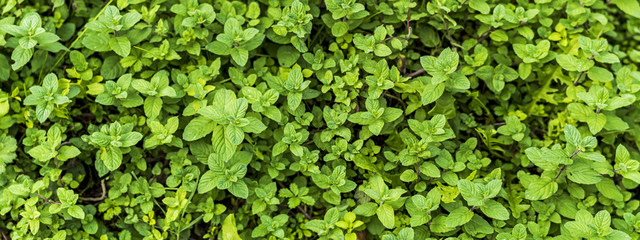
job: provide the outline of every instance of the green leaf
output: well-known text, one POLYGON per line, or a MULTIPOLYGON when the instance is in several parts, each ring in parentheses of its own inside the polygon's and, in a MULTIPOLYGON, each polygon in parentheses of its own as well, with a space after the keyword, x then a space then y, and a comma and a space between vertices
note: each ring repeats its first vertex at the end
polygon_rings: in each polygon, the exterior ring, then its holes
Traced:
POLYGON ((395 224, 395 220, 394 211, 392 207, 388 204, 382 204, 377 208, 376 213, 377 216, 380 221, 383 225, 384 226, 389 229, 393 228, 395 224))
POLYGON ((42 162, 48 161, 49 160, 56 156, 56 152, 52 149, 44 146, 45 145, 38 145, 27 152, 30 156, 37 159, 42 162))
POLYGON ((85 215, 84 211, 83 210, 80 206, 75 205, 68 208, 68 212, 72 217, 80 219, 84 219, 85 215))
POLYGON ((107 150, 102 150, 99 154, 99 159, 101 159, 108 170, 113 171, 115 170, 121 165, 123 156, 122 157, 122 153, 120 149, 116 147, 111 146, 106 149, 107 150))
POLYGON ((466 179, 462 179, 458 181, 458 188, 460 192, 463 197, 468 203, 470 205, 476 206, 477 205, 481 205, 483 201, 484 196, 483 198, 482 194, 476 187, 472 182, 466 179))
POLYGON ((244 181, 239 181, 237 182, 232 184, 230 188, 228 189, 230 193, 232 193, 234 196, 245 199, 248 197, 249 193, 248 187, 244 181))
POLYGON ((634 17, 639 18, 640 18, 640 3, 637 2, 639 1, 631 0, 612 0, 611 3, 613 3, 621 10, 625 13, 634 17))
POLYGON ((11 66, 14 71, 19 69, 23 66, 30 61, 34 51, 31 47, 31 49, 25 49, 19 46, 14 49, 13 49, 12 53, 11 58, 14 62, 11 66))
POLYGON ((81 153, 79 149, 77 147, 73 146, 62 146, 58 151, 58 157, 57 155, 58 160, 62 161, 66 161, 69 159, 77 157, 81 153))
POLYGON ((224 219, 221 230, 222 234, 222 240, 242 240, 237 231, 238 231, 236 225, 235 218, 234 213, 230 214, 224 219))
POLYGON ((567 142, 571 144, 576 147, 580 147, 581 145, 582 138, 580 133, 577 128, 569 124, 567 124, 566 126, 565 124, 564 132, 567 142))
POLYGON ((598 82, 609 82, 613 80, 614 78, 612 73, 608 70, 604 68, 599 67, 595 66, 597 67, 593 67, 587 72, 587 76, 591 79, 598 82))
POLYGON ((242 127, 242 130, 246 132, 253 133, 260 133, 267 129, 266 125, 264 125, 264 123, 258 119, 253 117, 248 117, 247 120, 249 120, 249 123, 245 126, 242 127))
POLYGON ((355 209, 353 211, 355 214, 365 216, 372 216, 377 213, 379 207, 378 206, 378 205, 372 202, 368 202, 366 203, 357 205, 355 209))
POLYGON ((445 222, 446 227, 451 228, 453 228, 464 225, 472 219, 474 215, 474 212, 470 211, 468 208, 463 206, 456 209, 450 212, 448 216, 446 217, 445 222))
POLYGON ((548 198, 552 196, 556 192, 558 188, 558 184, 551 178, 544 176, 538 179, 537 179, 529 184, 526 188, 525 194, 525 198, 531 200, 543 200, 548 198))
POLYGON ((120 136, 120 142, 122 143, 122 147, 128 147, 132 146, 136 144, 141 140, 143 136, 141 133, 135 132, 128 132, 130 133, 126 133, 120 136))
POLYGON ((243 66, 247 63, 249 56, 248 50, 241 48, 232 48, 230 52, 230 54, 232 58, 238 65, 243 66))
POLYGON ((596 134, 601 131, 604 127, 607 121, 606 115, 602 114, 597 114, 593 113, 588 119, 587 117, 587 123, 592 134, 596 134))
POLYGON ((204 137, 212 132, 216 124, 211 120, 203 116, 199 116, 191 120, 187 125, 184 130, 183 135, 183 139, 187 141, 194 141, 204 137))
POLYGON ((430 84, 426 85, 423 91, 422 92, 422 104, 425 105, 432 103, 439 99, 442 95, 444 93, 445 85, 444 83, 440 83, 436 85, 430 84))
POLYGON ((375 55, 379 57, 384 57, 388 56, 392 54, 392 50, 387 46, 384 44, 376 44, 374 52, 375 55))
POLYGON ((115 37, 109 39, 109 45, 114 52, 124 58, 128 56, 130 52, 131 48, 131 44, 129 40, 125 37, 115 37))
POLYGON ((149 96, 145 99, 144 104, 144 111, 146 116, 150 119, 154 119, 158 117, 162 109, 163 104, 163 100, 161 99, 162 98, 149 96))
POLYGON ((464 90, 470 88, 470 82, 466 76, 462 74, 461 74, 456 73, 452 74, 447 83, 453 88, 458 89, 464 90))
POLYGON ((594 184, 600 182, 602 178, 600 174, 589 166, 589 164, 582 162, 577 162, 567 167, 567 171, 568 177, 571 181, 582 184, 594 184))
POLYGON ((496 201, 492 200, 487 200, 483 206, 479 208, 483 213, 489 217, 496 219, 505 221, 509 219, 509 213, 507 209, 501 204, 496 201))
POLYGON ((203 194, 208 192, 216 188, 218 180, 218 176, 212 171, 206 171, 201 177, 198 184, 198 193, 203 194))
POLYGON ((95 33, 93 34, 89 34, 84 37, 82 41, 82 44, 92 51, 101 52, 103 52, 110 51, 112 47, 111 48, 110 41, 111 37, 107 34, 101 33, 95 33))
POLYGON ((227 139, 234 145, 240 145, 244 139, 244 133, 242 129, 234 125, 230 125, 232 124, 226 126, 224 131, 226 139, 227 139))
POLYGON ((616 184, 610 179, 603 179, 597 183, 596 182, 596 187, 601 194, 607 198, 611 199, 615 201, 621 202, 625 199, 623 195, 616 184))
POLYGON ((478 11, 483 14, 489 14, 490 10, 490 6, 483 0, 470 0, 469 2, 469 6, 473 9, 478 11))
POLYGON ((331 31, 334 37, 340 37, 344 35, 348 32, 349 28, 349 26, 347 22, 346 22, 338 21, 340 22, 336 22, 331 28, 331 31))
POLYGON ((49 104, 45 103, 46 104, 40 104, 36 106, 36 117, 40 123, 42 123, 46 121, 49 117, 52 112, 53 112, 54 108, 53 104, 49 104))

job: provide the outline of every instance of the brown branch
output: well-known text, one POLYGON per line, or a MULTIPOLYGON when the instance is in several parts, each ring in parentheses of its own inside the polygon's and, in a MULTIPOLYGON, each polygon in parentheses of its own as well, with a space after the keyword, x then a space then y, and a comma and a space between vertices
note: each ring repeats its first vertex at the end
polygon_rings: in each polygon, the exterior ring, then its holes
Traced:
POLYGON ((299 205, 298 204, 297 208, 308 220, 312 220, 312 217, 299 205))
POLYGON ((71 144, 69 141, 64 141, 66 142, 62 142, 56 149, 57 152, 62 146, 63 146, 71 144))
POLYGON ((560 171, 555 178, 557 180, 563 172, 565 170, 566 166, 567 165, 563 165, 563 166, 560 171))
MULTIPOLYGON (((406 21, 407 36, 405 37, 388 37, 381 41, 381 43, 385 42, 389 40, 398 38, 399 39, 409 40, 410 37, 412 32, 411 29, 410 24, 410 20, 411 8, 408 8, 407 16, 406 21)), ((413 3, 410 0, 409 4, 413 3)))
POLYGON ((580 153, 581 150, 579 149, 575 151, 570 157, 570 159, 571 159, 577 155, 579 153, 580 153))
POLYGON ((388 37, 381 41, 381 43, 383 43, 387 41, 393 39, 397 39, 395 38, 399 39, 408 40, 408 37, 400 37, 394 36, 396 37, 388 37))
MULTIPOLYGON (((56 151, 57 151, 63 146, 71 144, 69 141, 64 141, 66 142, 62 142, 56 149, 56 151)), ((65 187, 62 181, 61 180, 62 173, 61 172, 58 176, 58 181, 60 186, 64 188, 65 187)), ((57 156, 55 159, 56 168, 59 168, 59 164, 57 156)))
POLYGON ((47 203, 59 205, 61 205, 61 203, 58 203, 50 200, 37 193, 32 193, 34 194, 41 198, 47 203))
POLYGON ((5 240, 9 240, 7 236, 5 235, 4 231, 0 229, 0 233, 1 233, 4 239, 5 240))
POLYGON ((408 58, 404 57, 402 59, 402 64, 401 68, 402 74, 405 74, 406 72, 407 59, 408 58))
POLYGON ((582 77, 585 73, 584 71, 582 72, 581 72, 577 79, 574 81, 573 85, 576 86, 577 86, 577 85, 582 77))
MULTIPOLYGON (((308 220, 312 220, 312 217, 299 205, 298 204, 297 208, 308 220)), ((288 188, 284 186, 281 182, 277 181, 276 182, 282 189, 286 189, 288 188)))
POLYGON ((419 69, 421 70, 416 71, 405 76, 403 77, 407 78, 410 78, 418 75, 425 72, 425 70, 423 69, 419 69))
POLYGON ((106 188, 104 183, 104 179, 102 179, 101 182, 101 186, 102 192, 101 196, 96 198, 88 197, 79 197, 80 200, 89 201, 101 201, 105 199, 106 197, 106 188))
POLYGON ((482 33, 476 40, 477 41, 476 45, 481 42, 489 36, 493 31, 497 30, 497 28, 493 28, 493 27, 488 30, 482 33))
POLYGON ((447 34, 449 40, 451 45, 455 47, 454 42, 451 35, 447 22, 446 18, 445 18, 443 13, 441 11, 441 16, 443 20, 444 24, 447 34))
MULTIPOLYGON (((566 168, 567 165, 563 165, 563 166, 558 174, 556 175, 555 180, 557 180, 566 168)), ((570 159, 571 159, 576 156, 576 155, 580 153, 581 150, 579 149, 575 151, 570 157, 570 159)))
MULTIPOLYGON (((574 81, 573 85, 576 86, 577 86, 580 80, 585 73, 585 71, 581 72, 578 78, 574 81)), ((593 59, 595 56, 593 53, 592 56, 587 60, 589 61, 593 60, 593 59)))

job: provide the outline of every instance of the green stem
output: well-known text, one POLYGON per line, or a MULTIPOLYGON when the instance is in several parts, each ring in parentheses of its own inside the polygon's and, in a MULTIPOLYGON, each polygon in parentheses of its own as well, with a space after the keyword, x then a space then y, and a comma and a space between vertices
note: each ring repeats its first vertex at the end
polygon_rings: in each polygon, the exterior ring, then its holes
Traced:
POLYGON ((42 73, 45 67, 49 54, 47 53, 45 56, 45 58, 42 66, 39 73, 38 81, 39 85, 41 82, 40 82, 42 78, 42 73))
MULTIPOLYGON (((194 188, 189 198, 188 197, 188 201, 184 208, 182 210, 179 222, 178 223, 178 230, 176 234, 177 238, 175 239, 179 240, 180 238, 180 234, 182 230, 181 226, 183 217, 185 213, 185 211, 189 204, 190 204, 193 197, 194 196, 197 189, 194 188)), ((196 187, 199 183, 199 179, 200 181, 199 177, 196 182, 196 187)))
MULTIPOLYGON (((67 48, 70 50, 76 43, 78 40, 82 38, 82 37, 85 33, 87 29, 85 23, 85 26, 83 30, 76 38, 67 48)), ((94 21, 95 21, 113 1, 114 0, 109 0, 96 16, 89 22, 94 21)), ((67 53, 66 51, 62 53, 62 54, 58 59, 56 62, 49 71, 49 73, 53 71, 66 55, 67 53)))
POLYGON ((148 50, 137 46, 132 46, 135 48, 143 51, 150 54, 157 59, 161 59, 161 58, 148 50))
POLYGON ((204 215, 203 213, 202 215, 201 215, 189 223, 184 229, 188 229, 190 228, 201 220, 203 219, 204 215))

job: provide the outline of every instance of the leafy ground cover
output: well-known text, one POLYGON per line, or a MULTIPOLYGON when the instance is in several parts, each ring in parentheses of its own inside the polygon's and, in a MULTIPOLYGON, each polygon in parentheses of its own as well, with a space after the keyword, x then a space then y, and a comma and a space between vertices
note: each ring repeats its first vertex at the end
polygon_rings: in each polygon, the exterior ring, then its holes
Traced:
POLYGON ((97 239, 101 240, 220 239, 342 239, 346 240, 481 239, 598 239, 619 240, 640 238, 639 187, 640 97, 640 4, 635 0, 261 0, 234 1, 160 0, 0 0, 0 239, 97 239))

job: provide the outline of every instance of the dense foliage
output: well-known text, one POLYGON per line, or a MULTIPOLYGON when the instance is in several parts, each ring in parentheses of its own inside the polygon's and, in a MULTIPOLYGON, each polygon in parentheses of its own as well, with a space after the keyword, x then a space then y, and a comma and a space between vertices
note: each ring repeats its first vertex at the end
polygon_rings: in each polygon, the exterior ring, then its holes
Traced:
POLYGON ((158 0, 0 0, 0 239, 98 239, 102 240, 217 239, 338 239, 351 240, 474 239, 639 239, 640 219, 640 109, 640 4, 635 0, 251 0, 236 1, 158 0))

